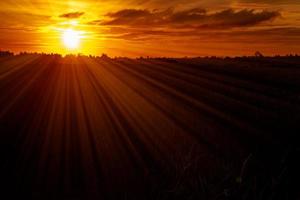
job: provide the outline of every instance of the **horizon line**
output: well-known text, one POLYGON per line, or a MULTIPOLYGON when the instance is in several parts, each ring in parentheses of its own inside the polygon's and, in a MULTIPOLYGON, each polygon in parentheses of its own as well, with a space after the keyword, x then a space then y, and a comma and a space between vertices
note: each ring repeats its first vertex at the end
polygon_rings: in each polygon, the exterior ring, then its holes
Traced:
POLYGON ((296 53, 276 54, 269 55, 265 55, 259 51, 257 51, 251 55, 225 55, 221 56, 215 55, 209 55, 189 56, 179 56, 181 57, 176 56, 172 57, 168 56, 146 56, 148 55, 132 57, 124 56, 115 56, 111 57, 107 54, 105 53, 101 53, 97 55, 93 54, 75 53, 70 53, 66 54, 56 53, 52 52, 52 53, 41 52, 27 51, 22 51, 16 52, 8 50, 4 50, 0 49, 0 57, 7 56, 29 55, 40 55, 55 56, 59 56, 64 58, 67 57, 71 56, 76 57, 93 57, 97 58, 101 57, 114 58, 131 58, 140 59, 145 58, 143 59, 158 58, 174 59, 183 58, 222 58, 220 59, 229 58, 254 58, 262 57, 260 58, 285 57, 300 57, 300 54, 296 53))

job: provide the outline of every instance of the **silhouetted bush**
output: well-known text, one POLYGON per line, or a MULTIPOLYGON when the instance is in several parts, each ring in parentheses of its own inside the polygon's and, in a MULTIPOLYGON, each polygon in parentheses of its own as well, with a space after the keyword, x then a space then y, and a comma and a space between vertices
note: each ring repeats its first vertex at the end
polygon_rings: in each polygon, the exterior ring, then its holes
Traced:
POLYGON ((0 51, 0 57, 12 56, 15 55, 11 52, 7 51, 0 51))

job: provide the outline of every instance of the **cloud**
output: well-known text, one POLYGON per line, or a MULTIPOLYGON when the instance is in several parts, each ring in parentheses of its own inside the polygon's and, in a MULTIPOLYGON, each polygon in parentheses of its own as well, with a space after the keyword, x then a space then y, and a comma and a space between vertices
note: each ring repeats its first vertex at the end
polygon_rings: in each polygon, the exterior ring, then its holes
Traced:
POLYGON ((225 9, 217 11, 211 11, 197 7, 197 8, 183 10, 167 9, 162 10, 136 9, 127 9, 108 13, 100 20, 95 20, 88 23, 92 25, 111 27, 102 33, 108 38, 128 40, 129 41, 156 41, 164 38, 168 38, 168 40, 180 38, 181 41, 211 41, 220 40, 229 41, 225 39, 230 37, 230 41, 234 41, 234 38, 239 38, 239 40, 245 42, 244 39, 253 34, 257 37, 266 37, 271 35, 275 36, 273 38, 282 40, 282 38, 288 30, 292 32, 291 30, 287 29, 267 31, 267 30, 275 28, 274 24, 265 23, 281 17, 281 13, 278 11, 258 10, 250 9, 225 9), (259 25, 263 23, 263 27, 259 25), (243 36, 240 38, 237 36, 243 36))
POLYGON ((173 11, 169 9, 163 11, 159 11, 153 10, 155 11, 150 11, 146 9, 145 10, 129 9, 124 9, 126 10, 121 10, 114 13, 109 13, 105 15, 111 19, 105 21, 101 21, 100 25, 117 25, 138 26, 147 26, 156 25, 158 26, 167 24, 167 18, 169 18, 173 11))
POLYGON ((233 10, 235 9, 227 9, 220 11, 211 13, 204 9, 198 8, 194 8, 188 10, 178 11, 174 11, 174 9, 168 9, 160 11, 156 10, 151 11, 146 9, 145 10, 129 9, 121 10, 113 13, 109 13, 105 16, 109 19, 99 21, 89 22, 93 24, 115 26, 125 26, 142 27, 146 26, 157 27, 161 26, 192 27, 220 28, 230 28, 239 27, 254 26, 259 24, 265 22, 271 21, 281 16, 280 12, 276 11, 258 11, 251 9, 233 10))
POLYGON ((121 10, 114 13, 110 13, 106 14, 108 16, 112 18, 134 18, 147 17, 151 16, 152 13, 149 11, 145 9, 146 10, 129 9, 123 9, 125 10, 121 10))
POLYGON ((66 18, 73 19, 78 18, 85 14, 84 12, 69 12, 71 13, 66 13, 58 16, 61 18, 66 18))
POLYGON ((215 27, 237 27, 254 26, 264 22, 272 21, 274 19, 281 16, 281 14, 277 11, 258 11, 246 9, 235 11, 232 9, 227 9, 213 14, 204 16, 205 19, 198 19, 203 21, 202 26, 205 27, 205 26, 210 27, 210 26, 215 27))
POLYGON ((4 32, 2 31, 21 32, 22 34, 25 32, 30 32, 37 31, 40 29, 39 27, 45 26, 49 24, 49 23, 53 23, 53 19, 52 21, 51 16, 47 15, 32 13, 19 11, 15 12, 11 11, 6 11, 4 12, 0 12, 0 18, 6 20, 2 20, 0 26, 1 31, 0 35, 4 32))

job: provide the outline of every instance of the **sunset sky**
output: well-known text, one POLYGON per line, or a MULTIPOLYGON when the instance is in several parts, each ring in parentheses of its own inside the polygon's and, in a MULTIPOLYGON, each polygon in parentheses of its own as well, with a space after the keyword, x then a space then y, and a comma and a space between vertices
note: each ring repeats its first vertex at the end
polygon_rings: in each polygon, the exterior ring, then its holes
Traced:
POLYGON ((113 56, 127 56, 131 57, 146 56, 198 56, 215 55, 219 56, 230 55, 253 55, 256 50, 269 55, 279 54, 296 53, 300 54, 300 0, 294 0, 153 0, 130 0, 126 1, 116 0, 65 0, 2 0, 0 4, 0 49, 16 52, 24 51, 37 52, 54 52, 63 54, 72 53, 78 53, 98 55, 104 53, 113 56), (77 39, 76 48, 68 48, 75 44, 66 44, 73 36, 77 39))

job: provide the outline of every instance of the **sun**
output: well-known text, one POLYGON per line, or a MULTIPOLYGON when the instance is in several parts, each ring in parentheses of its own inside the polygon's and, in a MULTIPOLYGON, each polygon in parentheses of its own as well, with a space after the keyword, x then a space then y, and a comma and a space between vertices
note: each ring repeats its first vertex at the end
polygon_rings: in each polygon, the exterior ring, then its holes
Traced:
POLYGON ((68 29, 64 31, 62 37, 64 45, 69 49, 77 49, 79 47, 80 41, 80 34, 79 32, 72 29, 68 29))

